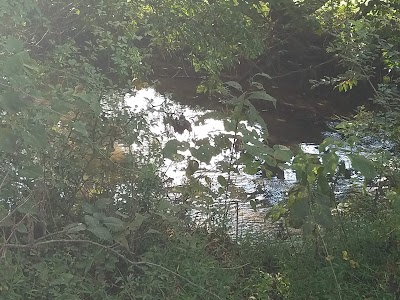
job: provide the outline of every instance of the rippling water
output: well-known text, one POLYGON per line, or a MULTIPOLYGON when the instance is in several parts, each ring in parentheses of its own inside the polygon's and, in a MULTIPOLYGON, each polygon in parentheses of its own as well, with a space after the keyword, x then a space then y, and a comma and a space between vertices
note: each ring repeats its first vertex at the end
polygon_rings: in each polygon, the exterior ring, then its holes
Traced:
MULTIPOLYGON (((127 103, 133 110, 148 109, 148 120, 151 125, 151 131, 156 134, 161 143, 165 144, 168 140, 175 139, 182 142, 188 142, 190 146, 194 146, 195 141, 223 133, 226 133, 223 122, 223 118, 221 114, 220 119, 211 117, 203 117, 214 111, 176 103, 168 96, 159 94, 153 88, 139 90, 125 98, 127 103), (178 117, 182 114, 191 124, 192 132, 185 131, 181 134, 175 133, 172 127, 164 123, 165 116, 178 117)), ((285 199, 289 190, 296 182, 296 174, 289 168, 284 170, 284 179, 272 178, 263 178, 259 175, 235 174, 231 177, 233 184, 244 191, 228 199, 216 199, 213 205, 226 210, 228 218, 232 227, 232 231, 239 235, 245 232, 263 230, 275 226, 265 220, 265 216, 270 206, 285 199), (251 208, 249 199, 255 199, 259 204, 257 210, 251 208)), ((187 166, 187 159, 180 162, 175 162, 165 158, 164 170, 159 170, 170 178, 172 186, 178 186, 184 184, 186 179, 185 170, 187 166)), ((201 162, 199 168, 195 175, 206 175, 217 182, 218 175, 228 175, 219 172, 216 163, 221 160, 226 153, 222 153, 213 158, 209 164, 201 162)), ((300 148, 307 153, 318 154, 318 145, 311 143, 301 143, 300 148)), ((342 193, 351 186, 348 181, 338 182, 337 194, 342 193)), ((204 215, 204 211, 200 209, 193 212, 193 217, 202 220, 210 216, 204 215)), ((191 157, 188 150, 180 153, 185 157, 191 157)), ((349 162, 344 156, 340 157, 348 166, 349 162)), ((334 134, 326 132, 325 136, 334 136, 334 134)))

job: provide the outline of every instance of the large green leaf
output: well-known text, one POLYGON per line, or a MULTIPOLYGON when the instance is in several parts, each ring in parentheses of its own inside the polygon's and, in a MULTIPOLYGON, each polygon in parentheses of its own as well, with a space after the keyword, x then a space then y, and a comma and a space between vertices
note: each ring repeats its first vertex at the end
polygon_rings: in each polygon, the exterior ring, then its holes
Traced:
POLYGON ((107 228, 113 231, 118 231, 123 229, 124 227, 124 222, 121 220, 117 218, 113 217, 107 217, 103 219, 102 222, 107 228))
POLYGON ((92 232, 95 235, 100 239, 102 240, 111 241, 113 240, 113 238, 109 230, 106 228, 102 226, 95 226, 97 227, 91 226, 93 227, 88 227, 88 231, 92 232))
POLYGON ((273 147, 274 153, 273 155, 275 159, 284 162, 289 162, 293 156, 293 155, 292 151, 288 147, 281 145, 274 145, 273 147))
POLYGON ((189 149, 191 153, 193 156, 194 157, 200 161, 209 164, 211 160, 216 153, 215 152, 215 148, 209 145, 209 144, 205 144, 197 148, 191 148, 189 149))
POLYGON ((347 155, 351 161, 352 165, 353 168, 358 171, 368 180, 373 179, 377 174, 375 167, 372 161, 363 156, 355 154, 354 154, 347 155))
POLYGON ((101 224, 100 224, 99 220, 93 217, 94 216, 85 215, 84 219, 86 224, 87 224, 87 229, 99 238, 99 239, 104 240, 110 241, 112 240, 112 236, 109 230, 101 224))
POLYGON ((265 100, 273 103, 273 104, 276 108, 276 104, 277 100, 275 98, 268 94, 264 91, 257 91, 250 93, 248 97, 246 98, 249 100, 254 99, 261 100, 265 100))
POLYGON ((162 151, 164 158, 173 159, 175 158, 178 152, 179 151, 183 151, 187 149, 188 143, 177 141, 179 140, 174 139, 173 140, 169 140, 165 145, 162 151))
POLYGON ((324 173, 325 175, 329 173, 329 174, 334 175, 338 166, 339 162, 339 158, 335 151, 330 151, 327 153, 322 155, 322 161, 324 168, 324 173))
POLYGON ((243 92, 242 86, 240 85, 241 84, 235 81, 227 81, 229 82, 225 82, 224 84, 237 90, 241 92, 243 92))

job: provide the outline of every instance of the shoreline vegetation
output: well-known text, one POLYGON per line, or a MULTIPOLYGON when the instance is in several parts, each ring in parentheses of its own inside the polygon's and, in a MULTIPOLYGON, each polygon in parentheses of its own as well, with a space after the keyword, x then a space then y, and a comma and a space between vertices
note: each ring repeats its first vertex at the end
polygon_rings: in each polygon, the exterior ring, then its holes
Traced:
MULTIPOLYGON (((400 162, 399 158, 400 42, 400 6, 397 0, 343 1, 237 0, 163 0, 86 1, 0 0, 0 270, 0 299, 120 300, 131 299, 239 299, 256 300, 275 299, 398 299, 400 295, 400 162), (274 176, 288 166, 295 171, 297 182, 282 199, 265 214, 265 219, 276 224, 274 230, 231 237, 228 217, 229 200, 244 192, 231 182, 236 174, 274 176), (191 131, 192 125, 181 112, 150 103, 137 111, 127 105, 125 95, 153 85, 163 94, 174 93, 179 101, 195 102, 213 110, 204 117, 220 118, 226 131, 185 142, 171 133, 191 131), (172 188, 176 196, 171 202, 170 193, 172 179, 161 172, 167 161, 184 163, 185 182, 172 188), (150 128, 155 125, 146 118, 154 112, 165 114, 162 132, 165 143, 150 128), (303 142, 305 137, 319 142, 318 153, 305 153, 287 141, 303 142), (320 139, 317 134, 334 115, 339 115, 335 136, 320 139), (201 166, 213 162, 220 175, 215 178, 201 171, 201 166), (354 187, 338 197, 340 181, 354 187), (202 222, 193 222, 192 210, 203 213, 202 222), (367 140, 379 141, 382 147, 368 146, 367 140), (296 120, 294 127, 283 127, 286 120, 296 120)), ((249 198, 249 205, 256 211, 262 204, 249 198)))

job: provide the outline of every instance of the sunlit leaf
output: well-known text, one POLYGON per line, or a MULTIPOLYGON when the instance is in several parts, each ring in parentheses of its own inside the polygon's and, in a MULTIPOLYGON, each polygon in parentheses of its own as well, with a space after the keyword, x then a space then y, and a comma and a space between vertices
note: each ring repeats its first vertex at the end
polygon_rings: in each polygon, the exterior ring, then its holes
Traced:
POLYGON ((250 94, 247 98, 248 100, 253 99, 264 100, 272 102, 275 107, 276 107, 276 103, 277 101, 275 98, 268 94, 264 91, 257 91, 250 93, 250 94))

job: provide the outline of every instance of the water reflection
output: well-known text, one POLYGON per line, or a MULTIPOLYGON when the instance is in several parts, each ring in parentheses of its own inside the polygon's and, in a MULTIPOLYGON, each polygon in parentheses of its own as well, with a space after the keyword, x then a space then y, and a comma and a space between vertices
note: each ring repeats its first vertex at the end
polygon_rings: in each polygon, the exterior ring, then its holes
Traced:
MULTIPOLYGON (((180 104, 172 100, 171 95, 161 95, 151 88, 138 90, 133 94, 126 97, 127 104, 135 110, 146 110, 148 114, 148 121, 151 125, 151 132, 157 136, 161 144, 165 145, 170 139, 175 139, 181 142, 187 142, 191 147, 195 147, 195 141, 226 133, 224 126, 222 113, 212 110, 180 104), (166 117, 178 121, 182 117, 190 123, 191 131, 185 129, 181 134, 176 132, 170 122, 166 121, 166 117)), ((228 219, 232 220, 232 231, 240 235, 244 232, 269 229, 274 226, 264 220, 268 207, 285 199, 289 190, 296 182, 296 175, 292 169, 284 169, 284 179, 272 178, 264 178, 260 175, 249 175, 244 173, 231 175, 232 182, 235 186, 243 191, 230 196, 230 199, 215 199, 214 203, 206 205, 208 210, 213 206, 226 209, 228 219), (249 203, 249 199, 256 200, 261 205, 256 211, 252 209, 249 203), (237 223, 240 228, 234 228, 237 223)), ((179 162, 165 159, 164 168, 160 171, 169 178, 172 186, 177 187, 188 182, 185 172, 190 154, 190 150, 180 152, 184 159, 179 162)), ((209 164, 200 161, 199 170, 194 174, 199 177, 206 176, 212 179, 214 188, 218 187, 217 179, 218 175, 227 175, 218 171, 217 163, 225 158, 228 152, 223 152, 212 158, 209 164)), ((311 143, 301 143, 300 148, 307 153, 318 154, 318 147, 311 143)), ((192 216, 200 221, 210 216, 205 216, 200 206, 192 216)), ((347 165, 350 163, 342 156, 347 165)))

